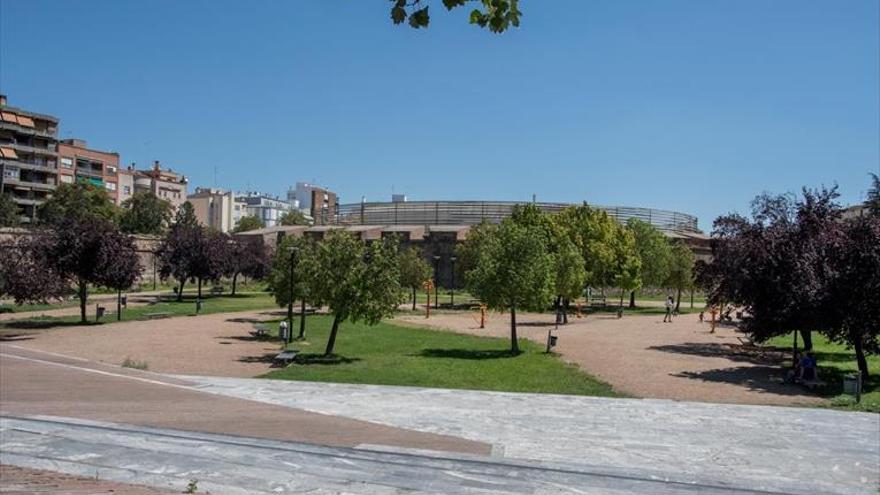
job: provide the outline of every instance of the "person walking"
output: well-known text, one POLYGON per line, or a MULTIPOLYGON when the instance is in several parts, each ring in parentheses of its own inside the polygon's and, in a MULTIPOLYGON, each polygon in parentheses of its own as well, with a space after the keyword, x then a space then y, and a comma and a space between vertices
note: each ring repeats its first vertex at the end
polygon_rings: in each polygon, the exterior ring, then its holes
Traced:
POLYGON ((674 301, 672 295, 668 296, 665 304, 666 312, 663 322, 672 322, 673 315, 674 301))

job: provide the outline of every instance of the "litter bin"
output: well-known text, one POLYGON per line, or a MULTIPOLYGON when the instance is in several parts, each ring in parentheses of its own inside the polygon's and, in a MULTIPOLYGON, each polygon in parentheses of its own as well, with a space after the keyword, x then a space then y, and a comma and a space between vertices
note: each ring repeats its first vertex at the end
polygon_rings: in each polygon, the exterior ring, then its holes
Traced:
POLYGON ((106 311, 105 307, 101 306, 96 306, 96 319, 99 319, 103 317, 106 311))
POLYGON ((849 395, 860 396, 861 392, 861 377, 858 373, 844 376, 843 387, 844 393, 849 395))
POLYGON ((127 296, 121 296, 120 301, 121 306, 123 307, 127 307, 127 296))
POLYGON ((282 321, 279 325, 279 337, 281 340, 286 342, 288 338, 288 325, 286 321, 282 321))

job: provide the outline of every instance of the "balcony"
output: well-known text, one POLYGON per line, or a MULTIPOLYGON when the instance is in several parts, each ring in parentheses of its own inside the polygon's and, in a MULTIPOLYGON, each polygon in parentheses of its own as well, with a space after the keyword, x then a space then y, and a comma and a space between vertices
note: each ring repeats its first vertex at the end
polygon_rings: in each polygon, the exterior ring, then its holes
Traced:
POLYGON ((50 142, 47 148, 36 147, 24 144, 14 143, 3 144, 5 146, 13 148, 17 152, 46 155, 48 156, 57 157, 56 144, 50 142))
POLYGON ((0 129, 8 130, 25 135, 43 137, 53 139, 57 139, 57 127, 44 130, 22 126, 17 124, 0 120, 0 129))
POLYGON ((37 179, 31 177, 23 179, 21 178, 12 178, 6 177, 4 180, 4 184, 15 187, 22 188, 28 190, 32 189, 50 191, 55 190, 56 186, 55 180, 51 177, 48 182, 38 182, 28 179, 37 179))

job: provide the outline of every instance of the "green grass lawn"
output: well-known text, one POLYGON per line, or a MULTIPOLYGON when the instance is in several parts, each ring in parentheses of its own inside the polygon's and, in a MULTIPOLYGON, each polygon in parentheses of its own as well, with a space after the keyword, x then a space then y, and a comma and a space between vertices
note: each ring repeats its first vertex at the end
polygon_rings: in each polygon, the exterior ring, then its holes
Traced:
MULTIPOLYGON (((512 357, 509 352, 509 340, 472 336, 441 331, 405 327, 383 322, 375 326, 346 322, 341 325, 335 347, 336 356, 328 360, 322 357, 332 319, 328 316, 310 316, 307 320, 307 340, 293 343, 290 347, 301 351, 300 363, 266 374, 265 378, 311 381, 432 387, 522 392, 534 392, 602 396, 616 396, 611 387, 580 371, 576 366, 567 364, 552 354, 544 354, 541 347, 527 340, 520 340, 521 354, 512 357)), ((294 329, 298 329, 298 321, 294 321, 294 329)))
MULTIPOLYGON (((202 307, 199 314, 246 311, 251 310, 276 308, 273 297, 269 294, 264 292, 242 292, 234 296, 203 296, 202 307)), ((170 297, 166 298, 159 302, 148 305, 123 308, 123 321, 147 320, 150 314, 157 313, 168 313, 172 316, 189 316, 196 315, 195 295, 185 294, 183 301, 179 302, 170 297)), ((55 327, 77 325, 80 320, 79 315, 60 317, 39 317, 19 319, 0 322, 0 335, 12 333, 25 329, 46 329, 55 327)), ((116 306, 115 301, 100 302, 106 308, 108 312, 99 324, 118 321, 115 314, 116 306)), ((88 303, 87 314, 90 321, 94 325, 95 303, 88 303)))
MULTIPOLYGON (((864 391, 861 399, 861 403, 857 404, 852 396, 842 395, 842 383, 844 375, 855 374, 858 370, 854 352, 839 344, 830 343, 821 335, 813 334, 813 350, 816 355, 819 367, 819 378, 828 385, 817 390, 819 394, 830 399, 832 407, 846 409, 876 412, 880 412, 880 356, 867 356, 868 368, 871 374, 869 381, 863 385, 864 391)), ((785 336, 772 339, 766 344, 780 348, 791 349, 792 343, 792 336, 785 336)))

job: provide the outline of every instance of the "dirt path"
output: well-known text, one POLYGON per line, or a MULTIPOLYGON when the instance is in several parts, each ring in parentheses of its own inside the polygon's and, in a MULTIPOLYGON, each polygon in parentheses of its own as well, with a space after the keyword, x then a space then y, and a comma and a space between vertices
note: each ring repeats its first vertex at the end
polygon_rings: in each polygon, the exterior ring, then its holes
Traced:
POLYGON ((24 468, 0 464, 0 493, 11 495, 63 494, 70 495, 97 495, 101 494, 126 495, 154 495, 180 493, 179 491, 173 491, 138 485, 134 485, 43 470, 24 468))
POLYGON ((165 373, 242 377, 252 377, 268 372, 273 357, 278 353, 279 344, 273 341, 256 340, 249 334, 255 323, 278 317, 281 313, 276 310, 257 310, 245 312, 226 313, 143 321, 116 322, 95 326, 80 326, 66 327, 4 339, 10 343, 26 348, 40 350, 81 357, 94 361, 119 365, 126 359, 147 363, 149 370, 165 373))
MULTIPOLYGON (((74 304, 76 305, 57 308, 49 308, 40 310, 9 313, 0 313, 0 322, 5 321, 22 319, 45 316, 56 317, 61 317, 79 315, 80 311, 78 303, 74 304)), ((106 307, 107 312, 107 316, 116 314, 116 296, 111 294, 100 294, 88 298, 87 309, 87 314, 90 318, 94 316, 96 304, 99 302, 106 307)), ((142 306, 156 301, 157 297, 161 291, 146 293, 133 293, 128 295, 127 307, 142 306)))
MULTIPOLYGON (((592 315, 583 319, 574 319, 558 331, 558 344, 555 350, 566 360, 576 364, 586 371, 613 385, 616 390, 639 397, 712 402, 777 405, 816 404, 824 401, 799 387, 782 384, 782 369, 777 356, 760 357, 744 353, 733 329, 719 327, 715 334, 709 334, 709 323, 700 323, 697 315, 681 315, 671 324, 662 322, 662 315, 629 316, 619 319, 612 315, 592 315)), ((441 313, 432 315, 429 320, 417 315, 400 315, 395 320, 408 324, 486 336, 509 337, 509 314, 491 313, 486 329, 480 329, 474 313, 441 313)), ((545 314, 517 314, 519 336, 545 345, 548 330, 553 328, 553 316, 545 314)))

